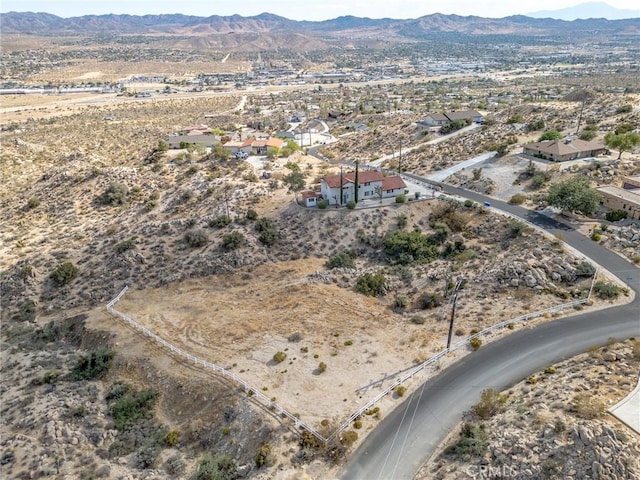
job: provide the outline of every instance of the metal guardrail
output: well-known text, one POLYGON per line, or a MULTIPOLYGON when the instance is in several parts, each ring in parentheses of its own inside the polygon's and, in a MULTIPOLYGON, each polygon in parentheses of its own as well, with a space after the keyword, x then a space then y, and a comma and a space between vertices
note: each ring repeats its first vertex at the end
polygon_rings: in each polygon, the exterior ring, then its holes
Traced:
POLYGON ((246 392, 268 409, 277 411, 280 415, 289 418, 297 429, 306 431, 325 444, 335 439, 356 420, 364 415, 366 411, 370 410, 383 398, 394 391, 397 387, 446 355, 470 343, 472 339, 487 335, 514 323, 525 322, 542 316, 548 313, 554 313, 584 304, 590 299, 597 274, 597 268, 592 279, 591 286, 587 297, 567 303, 554 306, 538 311, 530 313, 492 325, 441 351, 410 370, 362 407, 352 414, 326 438, 310 426, 267 397, 254 387, 233 373, 213 363, 206 361, 186 352, 163 339, 135 321, 125 314, 115 309, 115 305, 128 290, 128 285, 112 300, 107 305, 107 310, 112 314, 121 318, 135 329, 152 339, 175 354, 195 364, 214 371, 242 386, 246 392))

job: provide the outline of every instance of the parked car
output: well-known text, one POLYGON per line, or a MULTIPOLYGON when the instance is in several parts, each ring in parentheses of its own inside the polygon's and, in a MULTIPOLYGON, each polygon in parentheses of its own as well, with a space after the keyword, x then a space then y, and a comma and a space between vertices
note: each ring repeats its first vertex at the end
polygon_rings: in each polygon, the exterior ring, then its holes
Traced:
POLYGON ((235 157, 238 159, 244 159, 248 158, 248 154, 246 152, 242 151, 239 151, 235 153, 235 157))

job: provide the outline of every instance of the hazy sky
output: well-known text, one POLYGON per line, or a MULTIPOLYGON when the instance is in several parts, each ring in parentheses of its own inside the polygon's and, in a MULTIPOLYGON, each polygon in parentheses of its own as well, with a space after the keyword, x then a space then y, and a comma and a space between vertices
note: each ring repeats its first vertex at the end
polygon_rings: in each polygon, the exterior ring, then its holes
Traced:
MULTIPOLYGON (((438 2, 426 0, 267 0, 68 0, 0 0, 0 11, 43 12, 51 13, 63 17, 79 16, 87 14, 125 13, 135 15, 167 13, 178 13, 201 16, 238 14, 244 16, 251 16, 266 12, 272 13, 294 20, 323 20, 345 15, 351 15, 359 17, 382 18, 387 17, 397 19, 414 18, 433 13, 468 15, 496 18, 517 14, 525 14, 543 10, 555 10, 576 5, 584 0, 447 0, 438 2)), ((607 4, 615 8, 638 10, 638 0, 606 0, 607 4)))

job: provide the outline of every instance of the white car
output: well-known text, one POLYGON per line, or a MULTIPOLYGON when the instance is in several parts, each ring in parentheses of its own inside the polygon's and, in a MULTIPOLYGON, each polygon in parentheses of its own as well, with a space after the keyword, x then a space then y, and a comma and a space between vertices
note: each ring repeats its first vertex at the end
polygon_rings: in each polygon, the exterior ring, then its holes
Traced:
POLYGON ((248 158, 248 154, 246 152, 242 151, 239 151, 235 153, 235 157, 238 159, 244 159, 248 158))

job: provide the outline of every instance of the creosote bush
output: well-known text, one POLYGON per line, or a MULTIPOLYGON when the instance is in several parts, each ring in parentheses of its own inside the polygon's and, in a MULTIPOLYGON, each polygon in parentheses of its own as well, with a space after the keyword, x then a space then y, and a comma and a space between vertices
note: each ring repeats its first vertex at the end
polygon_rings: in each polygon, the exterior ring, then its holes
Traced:
POLYGON ((478 350, 482 345, 482 341, 479 337, 475 337, 470 340, 470 346, 471 346, 473 350, 478 350))
POLYGON ((184 236, 184 240, 187 245, 192 248, 198 248, 204 246, 208 241, 208 235, 206 231, 202 229, 194 229, 186 232, 184 236))
POLYGON ((127 186, 119 182, 112 182, 103 193, 99 198, 101 203, 107 205, 122 205, 127 203, 127 198, 129 191, 127 186))
POLYGON ((238 249, 243 245, 244 241, 244 235, 240 232, 232 232, 223 236, 222 241, 222 245, 224 249, 229 251, 238 249))
POLYGON ((82 355, 77 361, 71 373, 72 378, 75 380, 91 380, 97 378, 106 372, 110 367, 116 351, 106 347, 102 347, 94 351, 93 351, 86 355, 82 355))
POLYGON ((479 456, 483 454, 487 449, 489 445, 489 432, 484 424, 464 423, 461 429, 460 436, 457 443, 447 448, 445 452, 448 454, 462 456, 466 455, 479 456))
POLYGON ((620 293, 620 288, 612 283, 607 283, 603 281, 597 281, 594 285, 593 289, 597 296, 603 299, 613 299, 618 297, 620 293))
POLYGON ((384 295, 386 291, 386 280, 383 274, 376 274, 366 273, 357 278, 356 291, 365 295, 375 297, 384 295))
POLYGON ((54 282, 61 286, 69 283, 78 276, 79 270, 73 263, 67 261, 58 265, 54 271, 50 274, 50 278, 54 280, 54 282))
POLYGON ((281 351, 277 351, 273 356, 273 361, 276 363, 280 363, 286 359, 287 357, 286 353, 285 353, 281 351))
POLYGON ((480 402, 473 406, 472 410, 474 414, 483 419, 488 419, 501 411, 508 398, 506 394, 503 394, 494 389, 486 389, 481 392, 481 397, 480 402))
POLYGON ((330 257, 325 264, 326 268, 330 269, 341 268, 355 268, 355 264, 353 258, 349 253, 345 252, 340 252, 330 257))

